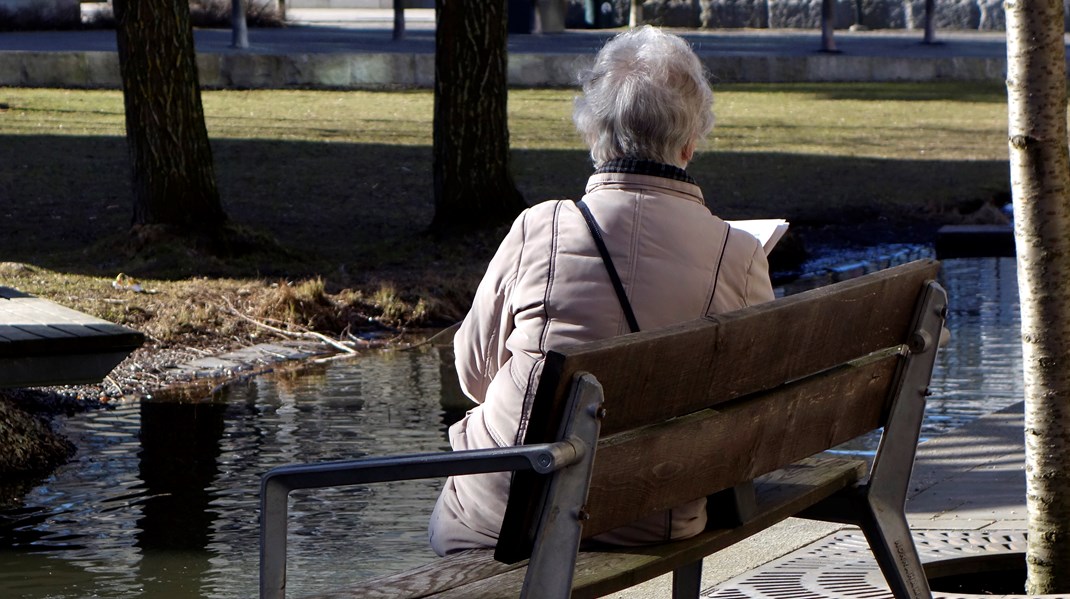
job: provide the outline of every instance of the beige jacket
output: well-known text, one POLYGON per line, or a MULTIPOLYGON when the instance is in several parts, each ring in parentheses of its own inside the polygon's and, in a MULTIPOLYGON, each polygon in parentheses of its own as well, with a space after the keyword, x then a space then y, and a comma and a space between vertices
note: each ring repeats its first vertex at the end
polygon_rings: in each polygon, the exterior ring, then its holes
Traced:
MULTIPOLYGON (((474 303, 455 338, 456 364, 463 391, 478 404, 448 430, 453 450, 511 446, 521 443, 546 351, 630 332, 604 264, 579 209, 570 201, 537 204, 518 217, 491 262, 475 296, 474 303)), ((605 173, 590 177, 584 201, 598 222, 641 329, 650 330, 715 313, 724 312, 773 299, 765 253, 754 237, 727 224, 709 212, 697 185, 655 176, 605 173)), ((431 546, 440 555, 469 548, 495 546, 503 517, 510 479, 509 472, 449 478, 440 496, 430 523, 431 546)), ((704 499, 599 538, 616 544, 641 544, 691 536, 703 530, 706 520, 704 499)))

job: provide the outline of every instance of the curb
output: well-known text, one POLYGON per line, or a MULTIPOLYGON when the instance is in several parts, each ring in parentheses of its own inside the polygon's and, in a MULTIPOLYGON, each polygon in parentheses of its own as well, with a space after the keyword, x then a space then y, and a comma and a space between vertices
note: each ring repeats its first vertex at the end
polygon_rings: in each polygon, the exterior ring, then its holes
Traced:
MULTIPOLYGON (((253 53, 205 53, 197 55, 201 84, 206 89, 344 89, 359 90, 432 88, 434 81, 434 54, 418 52, 257 54, 253 53)), ((974 81, 1001 81, 1005 79, 1005 59, 978 57, 913 58, 888 58, 816 54, 799 56, 703 56, 703 61, 714 81, 722 83, 779 83, 868 81, 879 82, 974 81)), ((103 51, 0 51, 0 86, 120 89, 118 53, 103 51)), ((508 68, 509 85, 517 87, 572 87, 576 70, 592 61, 592 54, 510 53, 508 68)))

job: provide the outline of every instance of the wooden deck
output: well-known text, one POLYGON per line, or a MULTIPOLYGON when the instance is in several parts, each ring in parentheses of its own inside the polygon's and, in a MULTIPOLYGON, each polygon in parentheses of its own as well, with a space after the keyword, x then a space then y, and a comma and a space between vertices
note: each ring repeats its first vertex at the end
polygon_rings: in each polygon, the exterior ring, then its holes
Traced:
POLYGON ((26 387, 92 383, 99 382, 120 362, 143 343, 145 335, 132 329, 114 324, 7 287, 0 287, 0 387, 26 387))

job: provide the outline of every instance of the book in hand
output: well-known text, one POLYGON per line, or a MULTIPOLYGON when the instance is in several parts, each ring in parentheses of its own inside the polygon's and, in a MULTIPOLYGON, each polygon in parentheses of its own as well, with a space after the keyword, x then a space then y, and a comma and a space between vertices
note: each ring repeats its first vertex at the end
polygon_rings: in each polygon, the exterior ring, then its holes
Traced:
POLYGON ((726 221, 731 227, 745 231, 757 238, 762 245, 767 256, 787 230, 789 225, 788 221, 784 219, 754 219, 752 220, 738 220, 726 221))

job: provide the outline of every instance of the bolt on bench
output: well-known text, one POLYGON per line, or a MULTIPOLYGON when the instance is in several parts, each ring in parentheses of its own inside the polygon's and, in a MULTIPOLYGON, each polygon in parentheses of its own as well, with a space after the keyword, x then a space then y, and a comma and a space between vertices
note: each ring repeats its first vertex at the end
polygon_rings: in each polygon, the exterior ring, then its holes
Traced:
POLYGON ((285 594, 287 497, 290 490, 508 470, 515 472, 498 548, 465 552, 410 571, 376 579, 359 588, 339 590, 330 597, 599 597, 673 571, 673 597, 698 597, 702 558, 789 517, 800 516, 860 525, 895 598, 932 597, 903 511, 929 383, 946 313, 947 295, 935 281, 939 263, 919 261, 741 310, 666 328, 576 346, 548 354, 524 445, 500 449, 376 458, 275 468, 263 477, 261 489, 261 598, 278 598, 285 594), (696 498, 712 495, 711 514, 730 512, 694 538, 645 547, 582 547, 583 540, 696 498), (883 426, 882 440, 867 477, 865 462, 821 453, 883 426))

